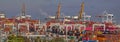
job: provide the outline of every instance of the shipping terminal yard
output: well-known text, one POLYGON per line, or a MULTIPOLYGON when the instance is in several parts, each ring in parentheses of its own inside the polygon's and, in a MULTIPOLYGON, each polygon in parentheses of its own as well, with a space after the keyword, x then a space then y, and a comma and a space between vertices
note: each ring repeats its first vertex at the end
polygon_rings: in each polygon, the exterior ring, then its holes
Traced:
POLYGON ((110 14, 110 13, 106 11, 102 12, 104 13, 98 16, 94 16, 97 18, 101 18, 101 22, 96 21, 92 20, 91 21, 91 17, 93 17, 93 16, 86 14, 85 15, 84 7, 85 9, 84 5, 85 6, 84 2, 82 2, 80 7, 79 14, 76 16, 61 16, 61 3, 58 4, 57 11, 55 15, 56 16, 49 16, 45 18, 45 21, 47 22, 41 22, 41 20, 32 19, 31 17, 33 16, 26 14, 26 8, 24 3, 22 6, 21 14, 22 13, 20 16, 15 16, 12 18, 7 18, 7 17, 4 12, 0 12, 0 42, 120 42, 120 25, 116 24, 115 25, 114 14, 110 14))

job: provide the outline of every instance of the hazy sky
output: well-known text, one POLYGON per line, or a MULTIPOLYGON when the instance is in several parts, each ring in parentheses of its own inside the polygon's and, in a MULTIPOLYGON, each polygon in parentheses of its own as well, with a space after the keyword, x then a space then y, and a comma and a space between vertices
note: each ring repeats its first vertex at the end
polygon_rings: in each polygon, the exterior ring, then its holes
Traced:
MULTIPOLYGON (((79 9, 80 11, 80 6, 81 2, 83 2, 84 1, 85 5, 85 13, 89 15, 92 15, 92 21, 94 17, 95 18, 96 15, 98 15, 102 14, 105 9, 108 13, 111 13, 115 15, 115 17, 114 17, 117 22, 119 22, 120 20, 119 21, 120 16, 119 18, 120 14, 119 16, 120 12, 120 0, 5 0, 0 0, 0 11, 4 11, 6 13, 7 17, 10 17, 20 15, 21 11, 22 3, 25 3, 26 5, 26 14, 28 14, 33 15, 31 16, 35 19, 39 19, 38 18, 42 19, 48 16, 49 15, 55 15, 57 10, 57 6, 58 2, 61 2, 62 6, 61 10, 61 14, 70 15, 78 15, 79 9)), ((93 20, 98 20, 98 18, 97 18, 93 20)))

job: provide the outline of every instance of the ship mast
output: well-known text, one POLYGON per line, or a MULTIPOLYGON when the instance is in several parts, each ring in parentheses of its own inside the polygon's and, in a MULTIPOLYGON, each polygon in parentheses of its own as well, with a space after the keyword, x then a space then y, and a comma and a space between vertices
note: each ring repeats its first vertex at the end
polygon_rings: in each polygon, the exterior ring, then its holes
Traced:
POLYGON ((82 17, 84 13, 84 2, 82 2, 81 7, 78 18, 80 20, 81 19, 82 21, 82 17))
POLYGON ((61 7, 61 3, 59 3, 58 6, 56 14, 56 19, 59 19, 60 17, 61 7))

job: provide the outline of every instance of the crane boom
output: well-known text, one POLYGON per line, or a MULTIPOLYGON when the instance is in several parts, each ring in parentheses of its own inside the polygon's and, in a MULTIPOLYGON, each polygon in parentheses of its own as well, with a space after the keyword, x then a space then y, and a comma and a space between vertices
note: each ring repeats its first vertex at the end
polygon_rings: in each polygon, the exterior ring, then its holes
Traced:
POLYGON ((60 4, 59 2, 57 11, 56 15, 56 19, 59 19, 60 17, 61 6, 61 2, 60 4))
POLYGON ((81 7, 79 14, 79 19, 82 19, 82 16, 84 12, 84 2, 82 2, 81 7))
POLYGON ((22 16, 25 16, 25 4, 23 2, 22 7, 22 16))

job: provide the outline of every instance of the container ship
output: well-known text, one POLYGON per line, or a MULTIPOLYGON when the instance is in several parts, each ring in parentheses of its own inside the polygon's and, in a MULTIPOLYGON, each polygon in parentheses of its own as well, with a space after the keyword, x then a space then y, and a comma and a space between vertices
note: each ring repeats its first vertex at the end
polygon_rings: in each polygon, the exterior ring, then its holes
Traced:
POLYGON ((22 11, 20 16, 16 16, 12 18, 7 18, 3 12, 0 13, 0 41, 3 42, 120 42, 120 25, 115 24, 113 20, 114 20, 113 16, 115 15, 111 14, 110 14, 105 11, 104 13, 103 11, 103 14, 99 16, 94 16, 102 19, 102 22, 100 22, 92 20, 91 19, 92 16, 85 14, 84 9, 84 2, 82 2, 81 5, 80 11, 78 15, 76 16, 61 16, 61 3, 58 4, 58 9, 55 16, 50 16, 46 18, 45 18, 47 22, 43 23, 40 22, 40 20, 31 19, 31 15, 27 15, 25 12, 25 4, 22 5, 22 11))

